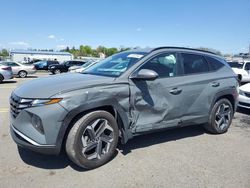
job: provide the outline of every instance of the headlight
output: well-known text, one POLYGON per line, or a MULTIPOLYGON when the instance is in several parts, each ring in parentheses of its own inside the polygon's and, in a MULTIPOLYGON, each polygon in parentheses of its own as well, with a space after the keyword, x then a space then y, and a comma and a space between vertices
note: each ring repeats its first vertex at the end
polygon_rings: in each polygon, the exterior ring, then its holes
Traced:
POLYGON ((55 68, 55 66, 51 66, 50 68, 55 68))
POLYGON ((47 105, 54 104, 59 102, 63 99, 61 98, 55 98, 51 99, 36 99, 31 102, 30 106, 33 107, 47 105))
POLYGON ((245 94, 240 88, 239 93, 239 95, 241 95, 245 96, 245 94))

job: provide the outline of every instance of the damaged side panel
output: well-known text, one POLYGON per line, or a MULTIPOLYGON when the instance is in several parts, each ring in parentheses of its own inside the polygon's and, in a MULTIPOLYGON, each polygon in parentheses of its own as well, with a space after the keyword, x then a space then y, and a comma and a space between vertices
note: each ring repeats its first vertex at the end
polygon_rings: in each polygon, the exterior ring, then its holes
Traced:
POLYGON ((130 105, 129 102, 129 85, 126 83, 121 83, 117 84, 105 84, 93 87, 91 90, 87 88, 77 90, 69 91, 65 93, 57 95, 53 97, 59 97, 64 99, 59 103, 69 112, 69 116, 64 119, 67 119, 67 123, 65 123, 65 127, 62 127, 62 132, 66 131, 66 127, 73 117, 82 112, 96 108, 99 108, 105 106, 112 106, 119 115, 122 121, 124 127, 122 131, 125 131, 126 135, 125 136, 125 140, 130 139, 131 135, 129 128, 130 123, 129 110, 130 105))
POLYGON ((213 80, 208 76, 197 75, 193 76, 185 76, 169 78, 159 78, 153 81, 134 80, 130 82, 131 96, 130 104, 131 103, 132 128, 133 132, 141 132, 164 128, 180 126, 187 121, 201 123, 207 120, 209 108, 211 104, 212 99, 208 97, 212 92, 210 84, 213 80), (181 91, 175 95, 172 91, 176 89, 181 91))

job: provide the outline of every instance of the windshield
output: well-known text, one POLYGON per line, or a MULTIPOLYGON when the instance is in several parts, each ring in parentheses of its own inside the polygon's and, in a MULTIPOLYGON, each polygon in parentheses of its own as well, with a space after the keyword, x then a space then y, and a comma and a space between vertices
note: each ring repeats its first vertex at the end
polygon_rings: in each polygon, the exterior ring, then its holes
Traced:
POLYGON ((242 69, 243 67, 243 63, 235 62, 228 62, 229 65, 233 68, 237 68, 242 69))
POLYGON ((136 63, 143 57, 147 54, 144 52, 121 52, 123 53, 119 53, 107 58, 99 62, 87 69, 84 73, 97 75, 114 77, 118 77, 129 68, 136 63))
POLYGON ((81 68, 85 68, 89 66, 91 66, 89 65, 96 63, 93 61, 88 61, 88 62, 82 65, 81 68))

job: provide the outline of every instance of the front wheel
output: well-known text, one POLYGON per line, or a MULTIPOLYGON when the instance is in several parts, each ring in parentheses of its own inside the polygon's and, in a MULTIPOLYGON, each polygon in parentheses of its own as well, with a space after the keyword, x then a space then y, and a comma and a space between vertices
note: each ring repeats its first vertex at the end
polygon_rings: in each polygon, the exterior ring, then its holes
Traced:
POLYGON ((79 166, 83 168, 90 169, 96 168, 106 163, 111 159, 115 152, 118 141, 119 132, 117 123, 114 117, 109 113, 105 111, 95 111, 87 114, 83 116, 78 120, 74 124, 69 133, 67 137, 66 144, 66 150, 67 154, 72 161, 79 166))
POLYGON ((56 69, 52 72, 55 74, 60 74, 61 72, 61 70, 60 69, 56 69))
POLYGON ((231 124, 233 117, 234 111, 233 107, 231 103, 228 99, 223 98, 223 99, 218 100, 214 105, 212 109, 210 114, 209 121, 205 126, 205 129, 214 134, 221 134, 227 132, 227 131, 231 124))

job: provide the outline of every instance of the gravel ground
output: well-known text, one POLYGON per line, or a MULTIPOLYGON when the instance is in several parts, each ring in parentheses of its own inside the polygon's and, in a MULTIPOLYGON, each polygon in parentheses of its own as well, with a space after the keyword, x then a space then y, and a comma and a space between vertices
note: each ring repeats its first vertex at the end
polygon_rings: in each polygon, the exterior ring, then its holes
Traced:
POLYGON ((235 188, 250 187, 250 111, 240 110, 236 114, 230 129, 226 134, 220 135, 212 135, 205 132, 201 126, 193 126, 156 133, 137 137, 130 141, 125 145, 119 145, 116 155, 109 163, 97 169, 86 171, 78 168, 68 160, 65 154, 57 156, 49 156, 37 154, 27 150, 17 148, 9 134, 8 102, 8 98, 12 90, 18 85, 26 81, 39 77, 47 76, 47 73, 37 73, 36 75, 25 79, 18 79, 0 84, 0 188, 15 187, 193 187, 231 187, 235 188))

